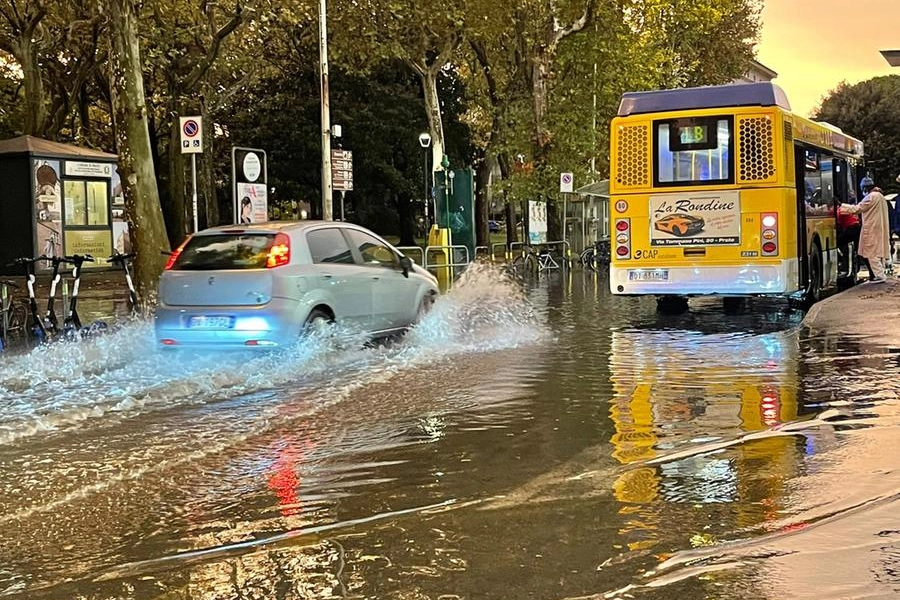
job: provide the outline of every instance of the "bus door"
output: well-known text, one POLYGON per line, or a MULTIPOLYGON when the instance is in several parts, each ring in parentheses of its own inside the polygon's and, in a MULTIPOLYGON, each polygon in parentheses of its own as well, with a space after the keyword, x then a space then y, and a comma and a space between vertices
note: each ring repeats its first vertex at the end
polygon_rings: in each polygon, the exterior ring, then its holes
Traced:
POLYGON ((807 201, 811 199, 811 194, 806 187, 806 162, 807 152, 805 148, 799 145, 795 145, 795 183, 797 210, 797 222, 798 258, 800 270, 800 289, 807 289, 809 282, 809 260, 806 212, 807 201))

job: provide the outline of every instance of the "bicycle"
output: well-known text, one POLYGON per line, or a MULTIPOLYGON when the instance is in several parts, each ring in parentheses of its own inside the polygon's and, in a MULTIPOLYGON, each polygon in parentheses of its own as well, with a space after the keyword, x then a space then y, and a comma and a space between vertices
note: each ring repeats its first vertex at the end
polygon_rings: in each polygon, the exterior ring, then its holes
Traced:
POLYGON ((32 325, 31 330, 32 335, 37 339, 39 343, 44 343, 48 338, 48 331, 44 322, 39 313, 35 291, 36 276, 35 271, 35 263, 46 259, 42 256, 37 258, 27 257, 21 257, 13 260, 8 266, 22 266, 25 268, 26 286, 28 293, 28 298, 27 303, 31 318, 32 325))
POLYGON ((570 268, 569 260, 563 255, 556 256, 547 245, 543 245, 536 251, 532 246, 523 246, 523 251, 513 262, 513 268, 517 271, 521 270, 525 273, 538 274, 546 271, 563 270, 570 268))
POLYGON ((27 312, 26 303, 20 300, 14 301, 9 292, 9 288, 18 289, 19 286, 14 282, 10 280, 0 280, 0 312, 2 312, 2 318, 0 318, 0 349, 6 349, 9 345, 10 334, 24 331, 27 323, 27 312))
POLYGON ((611 257, 611 247, 609 239, 601 239, 596 241, 590 246, 586 248, 581 252, 580 261, 583 267, 596 271, 609 264, 611 257))

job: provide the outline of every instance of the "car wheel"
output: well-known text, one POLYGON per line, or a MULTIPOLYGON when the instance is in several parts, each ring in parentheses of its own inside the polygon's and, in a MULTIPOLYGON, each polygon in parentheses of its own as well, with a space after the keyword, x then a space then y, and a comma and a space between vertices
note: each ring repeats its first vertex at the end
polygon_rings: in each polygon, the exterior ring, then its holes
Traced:
POLYGON ((435 301, 434 295, 427 292, 420 302, 414 324, 418 324, 421 323, 432 309, 435 301))
POLYGON ((303 334, 320 334, 328 331, 334 323, 334 321, 330 314, 323 309, 315 308, 309 314, 304 324, 303 329, 303 334))
POLYGON ((685 233, 685 231, 680 227, 676 225, 672 227, 672 233, 677 236, 682 237, 685 233))

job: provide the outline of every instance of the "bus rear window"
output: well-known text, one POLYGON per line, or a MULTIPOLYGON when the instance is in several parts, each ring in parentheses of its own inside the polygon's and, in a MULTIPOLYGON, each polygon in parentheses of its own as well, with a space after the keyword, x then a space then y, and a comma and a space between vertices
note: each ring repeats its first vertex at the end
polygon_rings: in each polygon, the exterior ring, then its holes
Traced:
POLYGON ((675 119, 655 122, 654 140, 657 150, 654 178, 655 185, 688 185, 730 182, 732 179, 733 167, 731 163, 732 129, 732 121, 730 117, 696 117, 692 118, 675 119))
POLYGON ((197 235, 190 239, 172 266, 173 270, 202 270, 237 269, 262 269, 266 267, 269 252, 275 240, 276 233, 242 233, 240 234, 227 234, 197 235))

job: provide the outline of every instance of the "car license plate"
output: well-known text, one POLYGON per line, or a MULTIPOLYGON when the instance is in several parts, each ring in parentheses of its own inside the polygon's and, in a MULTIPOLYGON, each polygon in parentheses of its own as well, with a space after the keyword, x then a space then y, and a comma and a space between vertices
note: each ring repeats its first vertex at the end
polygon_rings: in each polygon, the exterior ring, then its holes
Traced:
POLYGON ((651 270, 629 270, 629 281, 667 281, 669 273, 668 269, 653 269, 651 270))
POLYGON ((191 316, 188 321, 188 328, 216 329, 229 329, 233 327, 234 323, 234 317, 230 316, 212 315, 213 316, 203 315, 191 316))

